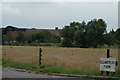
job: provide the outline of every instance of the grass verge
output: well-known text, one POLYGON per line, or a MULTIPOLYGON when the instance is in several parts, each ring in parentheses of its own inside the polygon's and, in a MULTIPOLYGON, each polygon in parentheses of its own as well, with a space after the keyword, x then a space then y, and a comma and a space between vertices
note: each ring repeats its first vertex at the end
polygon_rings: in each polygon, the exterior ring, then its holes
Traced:
MULTIPOLYGON (((49 74, 54 73, 58 73, 73 74, 88 75, 93 75, 100 76, 101 74, 102 73, 96 72, 87 71, 75 69, 71 69, 60 67, 53 66, 49 65, 42 64, 42 65, 33 64, 23 63, 10 61, 6 60, 2 60, 3 62, 2 63, 3 67, 10 67, 14 68, 23 69, 27 71, 32 71, 38 74, 41 73, 45 73, 49 74)), ((120 72, 119 74, 111 75, 113 74, 109 75, 110 77, 117 76, 115 77, 120 77, 120 72)), ((104 74, 103 76, 105 76, 104 74)))

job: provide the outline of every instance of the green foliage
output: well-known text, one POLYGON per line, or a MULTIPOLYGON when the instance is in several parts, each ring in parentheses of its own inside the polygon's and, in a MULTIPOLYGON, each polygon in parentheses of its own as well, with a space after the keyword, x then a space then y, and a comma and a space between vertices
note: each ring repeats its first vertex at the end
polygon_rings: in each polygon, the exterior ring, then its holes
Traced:
POLYGON ((98 47, 98 45, 100 45, 104 44, 103 40, 104 42, 104 34, 106 31, 106 27, 107 27, 105 22, 101 19, 96 20, 95 18, 94 20, 93 20, 89 22, 88 23, 86 26, 86 28, 85 35, 86 33, 85 37, 86 39, 85 40, 87 44, 87 47, 98 47))
POLYGON ((73 46, 72 41, 68 38, 64 38, 64 40, 62 42, 62 46, 65 47, 72 47, 73 46))
POLYGON ((4 45, 20 45, 22 44, 14 43, 6 42, 8 43, 4 43, 4 45))
POLYGON ((55 35, 51 35, 50 42, 53 43, 60 43, 61 41, 60 36, 55 35))
POLYGON ((86 23, 85 21, 81 22, 82 23, 78 22, 72 22, 68 25, 64 27, 63 28, 60 33, 60 35, 53 34, 46 30, 42 31, 41 31, 38 33, 25 36, 23 33, 19 33, 17 37, 15 38, 13 37, 9 34, 5 36, 2 36, 2 44, 5 45, 26 45, 43 46, 55 46, 72 47, 80 47, 84 48, 95 47, 93 48, 101 47, 105 45, 109 47, 110 46, 117 46, 119 45, 120 47, 120 36, 119 38, 120 32, 120 28, 115 31, 113 29, 109 32, 106 31, 107 26, 104 20, 102 19, 94 19, 86 23), (18 42, 13 42, 16 41, 18 42))
POLYGON ((39 33, 27 36, 28 38, 27 40, 28 42, 29 43, 35 42, 40 43, 59 43, 60 41, 60 37, 54 34, 49 33, 51 32, 46 31, 43 31, 39 32, 39 33))
POLYGON ((120 46, 120 36, 119 38, 120 32, 120 28, 118 28, 115 32, 113 29, 108 33, 104 34, 105 42, 104 40, 105 44, 107 44, 109 46, 120 46))
POLYGON ((30 43, 27 45, 34 46, 61 46, 61 44, 59 43, 30 43))
POLYGON ((2 36, 2 42, 5 43, 5 41, 9 41, 8 36, 2 36))
POLYGON ((42 31, 38 33, 34 36, 36 36, 36 40, 38 40, 38 42, 43 42, 41 43, 46 42, 46 44, 49 40, 51 36, 51 34, 47 31, 42 31))
POLYGON ((61 34, 62 38, 63 36, 63 40, 62 42, 63 46, 68 47, 72 46, 87 47, 98 47, 98 45, 100 45, 104 44, 103 40, 104 38, 104 34, 106 31, 106 26, 107 28, 105 21, 101 20, 103 19, 100 19, 96 20, 98 19, 94 19, 92 20, 87 23, 84 21, 82 23, 76 22, 72 22, 72 24, 71 22, 69 26, 66 26, 62 29, 61 34))
POLYGON ((4 45, 8 45, 21 46, 50 46, 57 47, 55 46, 61 47, 61 43, 11 43, 7 42, 9 43, 4 43, 4 45))
POLYGON ((34 34, 26 36, 22 33, 19 33, 17 37, 16 36, 16 40, 13 40, 17 42, 9 42, 8 37, 9 36, 4 36, 2 37, 3 41, 2 39, 3 43, 3 45, 27 45, 42 46, 60 46, 60 44, 59 44, 61 41, 60 36, 53 34, 47 31, 41 31, 41 32, 34 34))
POLYGON ((115 34, 116 42, 120 47, 120 28, 118 28, 115 34))
POLYGON ((104 36, 105 42, 104 40, 105 44, 107 44, 109 46, 117 44, 116 43, 116 39, 114 30, 113 30, 108 33, 104 34, 104 36))
POLYGON ((26 39, 24 34, 23 33, 19 33, 17 37, 16 36, 16 41, 19 43, 24 43, 26 39))
POLYGON ((36 41, 36 37, 35 34, 31 34, 33 35, 26 36, 26 39, 28 43, 31 43, 36 41))

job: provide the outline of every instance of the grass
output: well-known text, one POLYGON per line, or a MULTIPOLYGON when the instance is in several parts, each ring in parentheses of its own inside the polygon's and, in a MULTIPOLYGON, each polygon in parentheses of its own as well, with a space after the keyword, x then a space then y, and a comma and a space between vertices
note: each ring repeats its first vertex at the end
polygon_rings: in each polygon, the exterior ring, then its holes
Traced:
MULTIPOLYGON (((6 60, 2 60, 3 62, 3 67, 10 67, 15 68, 22 69, 24 70, 17 70, 21 72, 26 72, 30 73, 33 72, 37 74, 42 74, 40 73, 45 74, 49 74, 50 75, 52 73, 58 73, 73 74, 88 75, 90 75, 102 76, 101 74, 102 73, 97 72, 93 72, 80 70, 76 69, 66 69, 61 67, 57 67, 48 65, 41 65, 33 64, 23 63, 10 61, 6 60)), ((110 78, 113 77, 120 77, 120 71, 119 73, 114 75, 112 74, 110 74, 108 79, 102 79, 105 80, 115 80, 110 78)), ((94 80, 102 80, 98 78, 97 78, 94 80)), ((107 75, 102 75, 105 76, 107 75)))
MULTIPOLYGON (((26 72, 24 71, 28 72, 32 72, 32 71, 38 74, 41 73, 45 73, 49 74, 54 73, 58 73, 73 74, 88 75, 92 75, 101 76, 101 73, 97 72, 93 72, 81 70, 75 69, 70 69, 66 68, 68 69, 62 67, 58 67, 49 65, 45 65, 41 64, 43 65, 31 64, 26 63, 14 62, 6 60, 3 60, 3 64, 2 62, 4 68, 5 67, 10 67, 14 68, 25 69, 22 71, 21 69, 21 72, 26 72)), ((109 75, 109 77, 114 77, 112 76, 116 77, 120 77, 120 71, 119 73, 114 75, 112 74, 109 75)), ((104 74, 103 76, 105 76, 104 74)))
POLYGON ((56 73, 60 73, 71 74, 75 74, 88 75, 100 75, 100 73, 96 72, 85 71, 76 69, 67 69, 62 67, 58 67, 49 65, 40 65, 40 66, 36 64, 30 64, 26 63, 14 62, 6 60, 3 60, 3 64, 2 62, 4 68, 5 67, 9 67, 23 69, 33 71, 36 73, 49 73, 47 74, 56 73))
MULTIPOLYGON (((21 46, 3 46, 3 54, 7 54, 5 55, 3 55, 3 59, 9 60, 12 61, 16 61, 16 63, 12 64, 6 64, 9 62, 7 62, 4 64, 15 68, 27 69, 24 71, 29 72, 31 71, 39 74, 40 73, 49 73, 47 74, 56 73, 74 74, 87 75, 97 75, 101 76, 100 72, 99 69, 99 60, 101 56, 107 57, 106 56, 106 49, 102 49, 86 48, 68 48, 50 47, 41 47, 42 49, 42 55, 43 63, 48 64, 50 65, 43 65, 39 66, 34 64, 38 64, 38 60, 39 49, 40 47, 21 46), (19 62, 24 62, 21 64, 17 62, 19 62), (25 63, 31 63, 29 64, 23 64, 25 63), (61 67, 55 67, 56 65, 61 67), (49 66, 52 65, 54 66, 49 66), (98 71, 99 71, 99 72, 95 72, 98 71), (31 67, 32 66, 34 67, 31 67), (70 69, 71 68, 73 69, 70 69)), ((119 50, 115 49, 111 49, 111 56, 116 58, 118 57, 117 52, 119 50)), ((114 75, 110 74, 110 76, 120 76, 120 71, 118 75, 118 73, 114 75)), ((105 76, 107 75, 102 75, 105 76)))

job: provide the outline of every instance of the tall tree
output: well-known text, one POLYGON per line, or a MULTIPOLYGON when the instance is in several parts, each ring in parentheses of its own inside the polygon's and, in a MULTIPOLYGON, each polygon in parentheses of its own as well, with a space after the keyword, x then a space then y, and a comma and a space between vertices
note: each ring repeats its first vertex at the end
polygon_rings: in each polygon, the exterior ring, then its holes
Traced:
MULTIPOLYGON (((75 45, 83 47, 98 47, 98 45, 100 45, 104 44, 104 33, 105 35, 107 25, 106 25, 105 21, 101 20, 103 19, 100 19, 96 20, 98 19, 94 19, 92 20, 87 23, 84 21, 82 23, 76 22, 69 23, 71 24, 69 26, 65 26, 62 31, 61 34, 64 39, 63 43, 64 42, 70 41, 69 42, 70 45, 71 43, 71 46, 75 46, 75 45)), ((65 43, 62 45, 66 46, 68 45, 64 45, 65 43)))
POLYGON ((71 22, 69 26, 65 26, 62 30, 61 32, 61 36, 64 38, 62 42, 63 46, 64 46, 68 47, 73 46, 74 38, 74 32, 75 32, 77 28, 76 27, 76 22, 72 22, 72 24, 71 22), (68 42, 67 43, 67 41, 68 41, 68 42))
POLYGON ((86 35, 86 41, 89 47, 91 46, 94 47, 98 47, 98 45, 101 45, 105 43, 103 42, 104 40, 104 33, 106 32, 106 28, 107 26, 105 22, 106 21, 101 20, 103 19, 97 19, 99 20, 96 19, 91 20, 93 21, 88 22, 87 26, 86 35), (89 43, 89 42, 93 42, 91 43, 89 44, 89 43))

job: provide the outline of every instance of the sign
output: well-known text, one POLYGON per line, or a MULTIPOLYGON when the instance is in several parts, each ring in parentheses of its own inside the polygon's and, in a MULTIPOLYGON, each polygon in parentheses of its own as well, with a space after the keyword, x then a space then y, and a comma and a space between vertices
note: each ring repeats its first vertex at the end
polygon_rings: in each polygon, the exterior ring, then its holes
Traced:
POLYGON ((116 60, 116 58, 101 58, 100 61, 100 70, 103 71, 115 72, 116 60))

